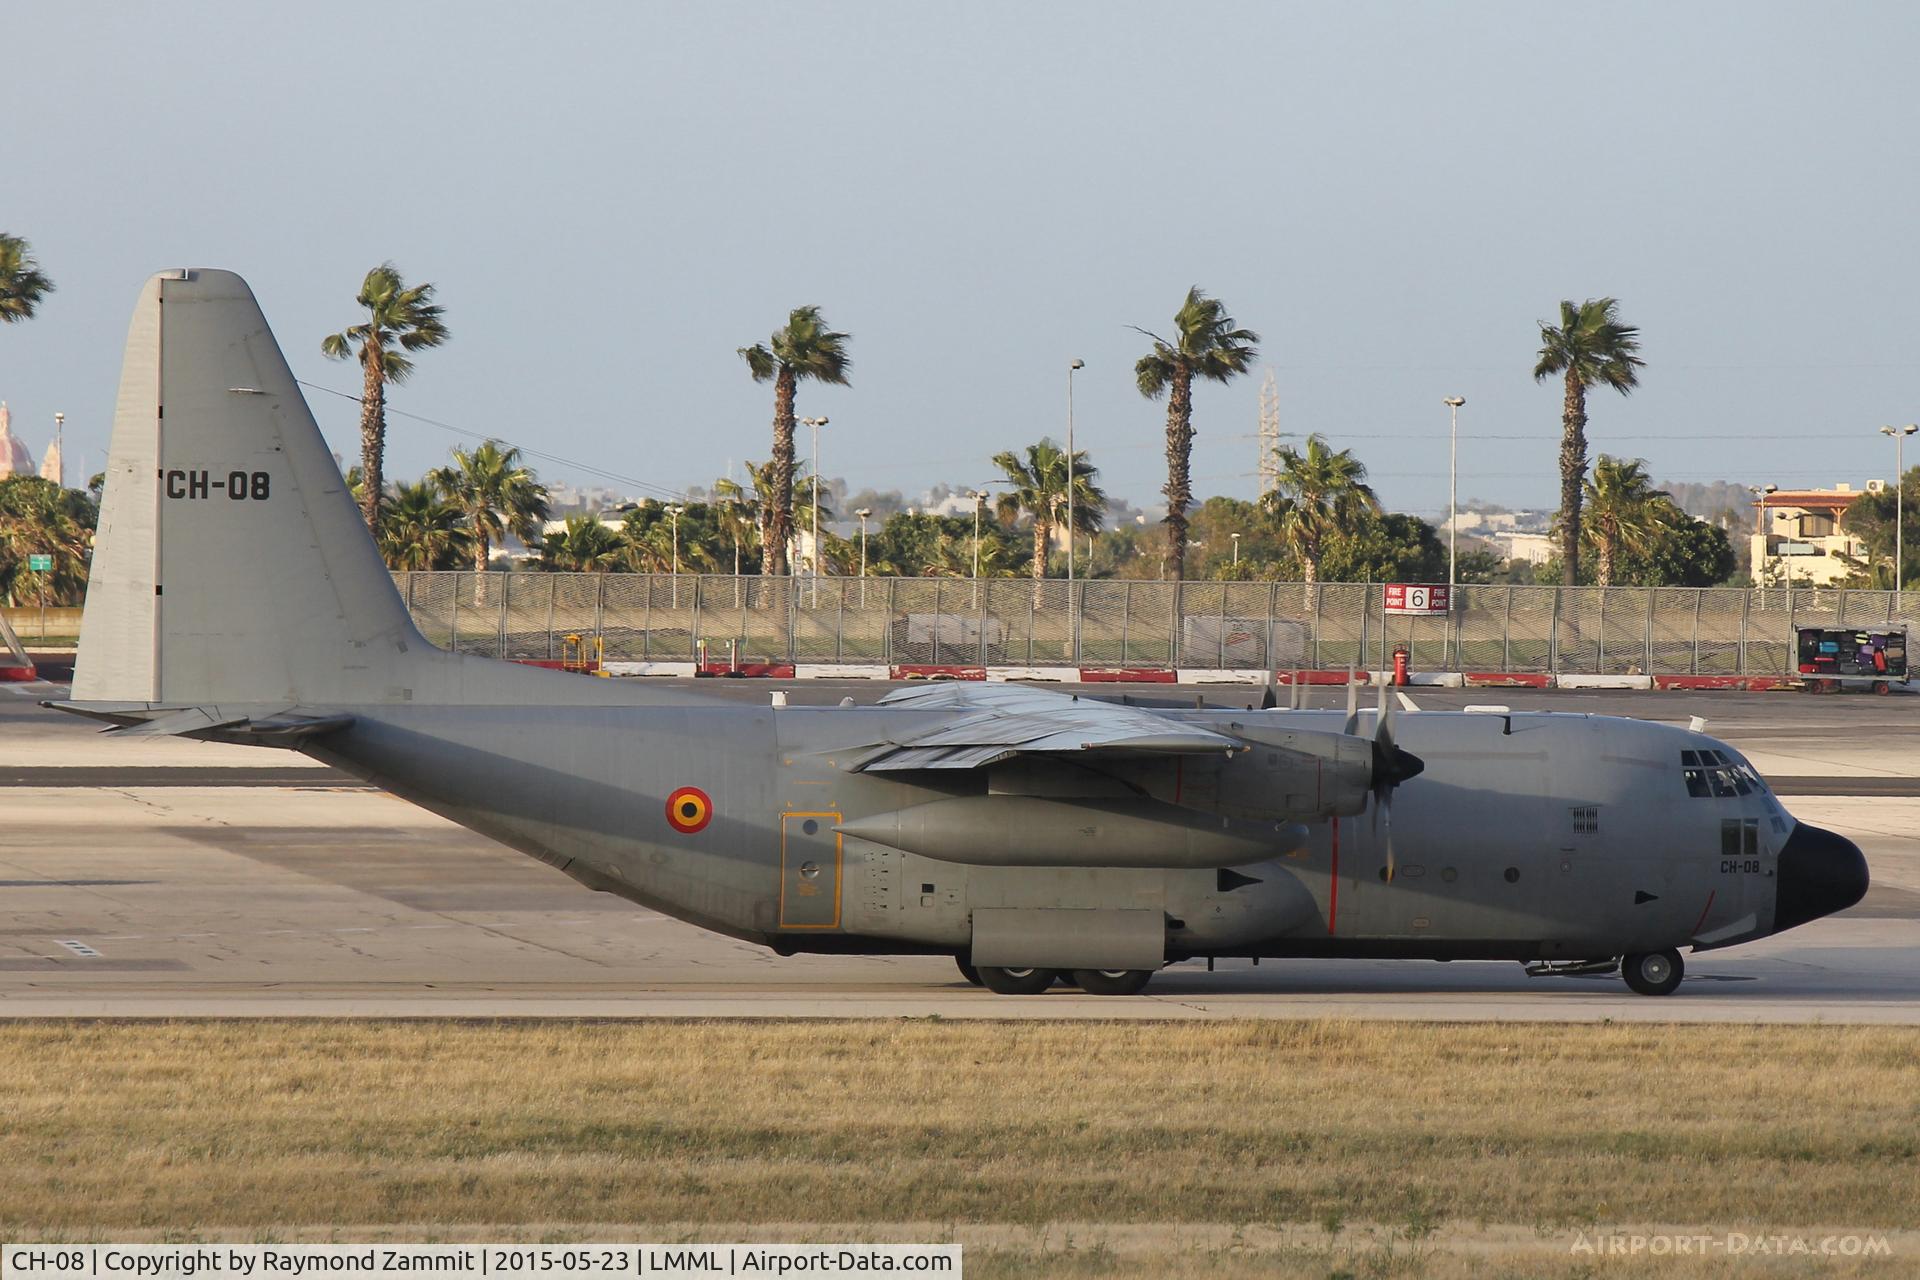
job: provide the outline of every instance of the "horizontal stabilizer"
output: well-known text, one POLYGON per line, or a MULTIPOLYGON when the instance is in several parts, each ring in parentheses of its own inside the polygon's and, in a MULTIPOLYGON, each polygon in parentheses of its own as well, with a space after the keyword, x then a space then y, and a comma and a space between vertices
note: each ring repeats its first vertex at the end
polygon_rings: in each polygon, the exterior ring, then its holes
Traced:
POLYGON ((52 702, 40 704, 49 708, 110 723, 105 732, 115 737, 180 737, 263 746, 298 747, 313 738, 345 728, 354 722, 352 716, 343 714, 313 715, 285 712, 267 716, 225 715, 216 707, 171 708, 100 702, 52 702))

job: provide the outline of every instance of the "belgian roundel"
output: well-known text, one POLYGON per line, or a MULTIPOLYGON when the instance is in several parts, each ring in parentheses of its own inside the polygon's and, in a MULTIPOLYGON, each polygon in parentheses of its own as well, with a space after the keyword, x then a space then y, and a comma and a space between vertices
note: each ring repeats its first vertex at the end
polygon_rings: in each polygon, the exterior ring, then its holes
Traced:
POLYGON ((673 829, 683 834, 694 834, 704 829, 710 821, 713 813, 712 803, 708 795, 697 787, 687 786, 676 790, 667 798, 665 811, 668 822, 673 829))

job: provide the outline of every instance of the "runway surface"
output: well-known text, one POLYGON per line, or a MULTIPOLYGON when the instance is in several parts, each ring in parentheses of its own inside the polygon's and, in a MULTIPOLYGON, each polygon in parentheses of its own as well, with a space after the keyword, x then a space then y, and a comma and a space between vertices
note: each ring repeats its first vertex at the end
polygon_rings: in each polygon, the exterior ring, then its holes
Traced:
MULTIPOLYGON (((1875 881, 1867 900, 1849 912, 1756 944, 1690 957, 1687 983, 1670 999, 1633 997, 1616 978, 1528 979, 1515 963, 1384 961, 1242 961, 1174 966, 1138 998, 1093 998, 1063 989, 1031 999, 997 997, 968 987, 944 958, 775 956, 582 888, 556 871, 288 753, 168 740, 102 740, 92 726, 33 705, 59 689, 1 687, 0 774, 0 1016, 304 1015, 1197 1018, 1330 1016, 1459 1019, 1920 1022, 1920 700, 1905 697, 1812 699, 1790 694, 1690 694, 1419 690, 1424 709, 1497 702, 1520 708, 1626 714, 1679 722, 1698 714, 1775 781, 1795 814, 1848 835, 1865 849, 1875 881)), ((789 688, 794 703, 873 699, 885 685, 809 681, 789 688)), ((1243 706, 1258 690, 1158 688, 1140 696, 1243 706)), ((699 693, 759 701, 776 686, 761 682, 700 682, 699 693)))

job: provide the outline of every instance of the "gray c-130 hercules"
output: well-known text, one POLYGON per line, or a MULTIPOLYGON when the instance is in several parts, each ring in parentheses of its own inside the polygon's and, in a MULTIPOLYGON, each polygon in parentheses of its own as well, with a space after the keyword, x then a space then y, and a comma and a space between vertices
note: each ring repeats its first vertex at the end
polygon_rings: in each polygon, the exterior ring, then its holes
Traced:
POLYGON ((947 684, 900 690, 867 707, 752 706, 675 686, 597 679, 438 650, 415 630, 248 286, 231 272, 195 270, 160 274, 145 285, 130 328, 72 699, 54 706, 111 722, 115 734, 178 736, 294 748, 556 867, 586 885, 776 951, 951 954, 970 977, 1001 993, 1037 993, 1061 977, 1098 994, 1138 991, 1163 963, 1198 957, 1384 957, 1519 960, 1548 972, 1621 969, 1635 991, 1665 995, 1681 980, 1680 948, 1712 949, 1766 936, 1855 904, 1867 890, 1866 861, 1849 840, 1793 820, 1739 753, 1701 732, 1576 713, 1393 714, 1392 706, 1319 712, 1153 708, 1027 686, 947 684))

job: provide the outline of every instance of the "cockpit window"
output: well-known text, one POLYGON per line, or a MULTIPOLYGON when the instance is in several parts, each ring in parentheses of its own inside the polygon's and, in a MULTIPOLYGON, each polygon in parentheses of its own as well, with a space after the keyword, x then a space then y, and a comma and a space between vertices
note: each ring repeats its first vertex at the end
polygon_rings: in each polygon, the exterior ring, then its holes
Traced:
POLYGON ((1750 795, 1757 792, 1765 794, 1766 788, 1756 772, 1747 764, 1717 750, 1682 750, 1681 757, 1683 776, 1690 798, 1730 798, 1750 795))

